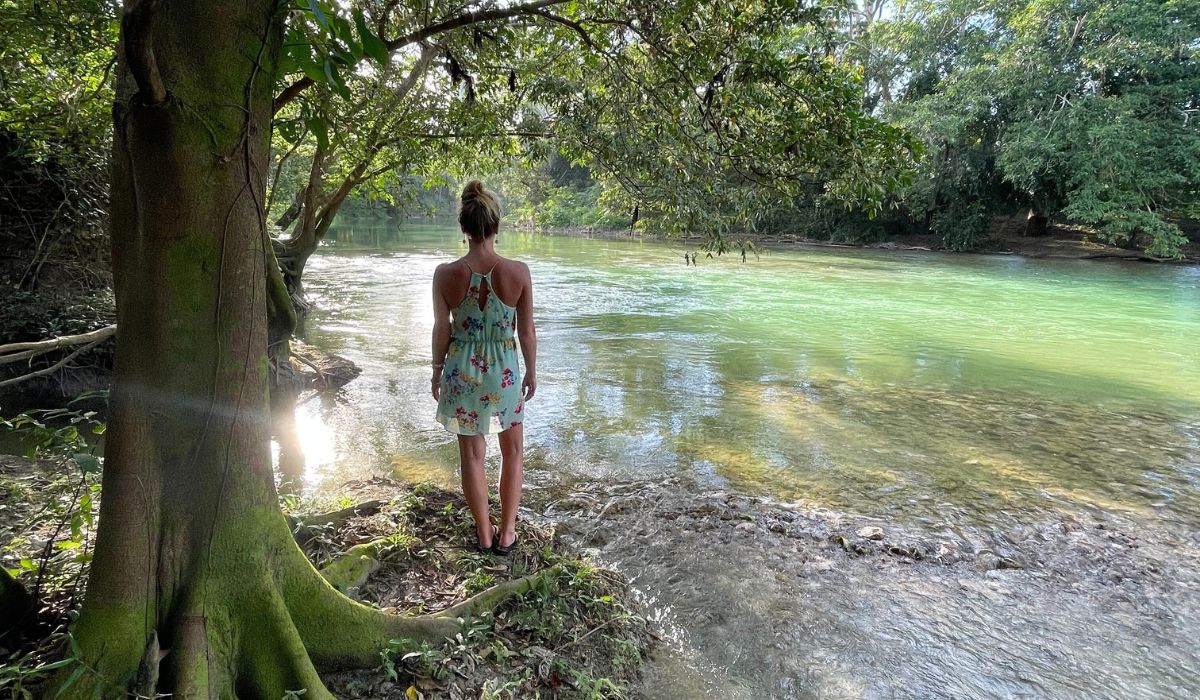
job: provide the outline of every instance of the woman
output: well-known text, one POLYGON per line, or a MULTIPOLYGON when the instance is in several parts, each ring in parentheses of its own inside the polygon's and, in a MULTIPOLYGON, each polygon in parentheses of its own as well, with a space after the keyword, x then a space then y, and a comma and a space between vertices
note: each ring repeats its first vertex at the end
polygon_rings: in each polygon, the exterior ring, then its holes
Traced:
POLYGON ((476 179, 467 184, 461 195, 459 222, 469 241, 469 252, 458 260, 438 266, 433 279, 434 325, 432 343, 432 394, 438 401, 437 419, 447 430, 458 435, 463 491, 475 520, 478 551, 508 554, 516 542, 515 524, 521 495, 523 475, 523 431, 524 403, 533 397, 536 389, 536 338, 532 313, 532 282, 527 265, 497 255, 494 245, 500 222, 499 198, 476 179), (484 462, 486 448, 485 435, 498 432, 502 463, 500 485, 501 525, 498 529, 490 522, 487 485, 484 462), (519 338, 526 373, 518 386, 519 371, 514 330, 519 338))

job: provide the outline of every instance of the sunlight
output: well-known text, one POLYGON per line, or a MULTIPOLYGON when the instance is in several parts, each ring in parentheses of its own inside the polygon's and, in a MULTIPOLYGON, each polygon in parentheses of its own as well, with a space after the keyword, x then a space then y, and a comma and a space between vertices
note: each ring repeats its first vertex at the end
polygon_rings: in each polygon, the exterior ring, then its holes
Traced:
POLYGON ((326 478, 336 464, 338 455, 335 435, 332 428, 317 411, 317 406, 302 405, 297 407, 295 421, 298 441, 305 457, 304 482, 306 486, 316 486, 326 478))

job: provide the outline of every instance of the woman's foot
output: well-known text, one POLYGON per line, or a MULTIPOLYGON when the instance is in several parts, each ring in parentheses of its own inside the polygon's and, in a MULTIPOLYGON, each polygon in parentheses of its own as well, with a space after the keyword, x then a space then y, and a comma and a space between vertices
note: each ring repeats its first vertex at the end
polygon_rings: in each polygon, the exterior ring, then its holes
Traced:
POLYGON ((516 545, 517 540, 515 531, 507 534, 499 534, 494 540, 492 550, 495 554, 502 555, 508 555, 516 545))
MULTIPOLYGON (((480 537, 477 531, 477 537, 476 548, 479 553, 489 553, 494 551, 495 543, 499 541, 499 528, 492 524, 490 535, 487 539, 487 544, 484 544, 484 540, 480 537)), ((485 531, 485 534, 490 534, 485 531)))

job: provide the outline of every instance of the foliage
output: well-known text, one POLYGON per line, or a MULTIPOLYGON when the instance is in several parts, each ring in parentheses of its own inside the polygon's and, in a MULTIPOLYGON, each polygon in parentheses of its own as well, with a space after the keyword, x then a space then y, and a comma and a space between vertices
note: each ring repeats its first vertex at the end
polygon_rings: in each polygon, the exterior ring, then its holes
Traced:
POLYGON ((545 161, 519 164, 503 170, 493 181, 503 199, 506 218, 516 225, 537 228, 547 227, 558 228, 583 227, 612 230, 630 228, 632 223, 628 212, 611 209, 602 202, 605 187, 593 178, 589 169, 570 163, 555 151, 545 161))
POLYGON ((105 427, 95 412, 68 408, 30 411, 6 420, 0 419, 0 427, 20 438, 28 455, 54 471, 18 474, 0 473, 8 492, 0 497, 11 520, 0 527, 4 543, 0 550, 0 564, 26 586, 40 606, 41 636, 24 648, 10 649, 7 656, 0 656, 0 699, 32 700, 43 683, 59 670, 74 667, 66 678, 77 679, 86 668, 78 662, 77 648, 65 625, 77 614, 79 588, 89 566, 99 504, 101 461, 96 452, 105 427))
POLYGON ((892 69, 889 80, 901 87, 896 101, 881 108, 890 119, 922 135, 931 153, 913 187, 901 194, 907 210, 923 218, 954 247, 978 239, 988 214, 1020 203, 1038 212, 1096 226, 1101 237, 1113 243, 1128 243, 1137 233, 1147 237, 1150 254, 1175 256, 1184 241, 1178 219, 1197 216, 1197 194, 1200 190, 1200 101, 1200 13, 1195 4, 1173 0, 995 0, 966 4, 952 0, 922 0, 898 4, 896 16, 874 24, 869 41, 886 48, 877 60, 892 69))
POLYGON ((111 140, 110 113, 112 97, 110 74, 116 60, 112 52, 117 33, 116 5, 108 0, 77 0, 49 3, 26 0, 8 0, 0 5, 0 85, 0 172, 4 172, 0 209, 0 241, 9 259, 0 261, 0 283, 33 290, 41 284, 91 288, 106 284, 106 249, 100 232, 107 200, 107 160, 111 140))

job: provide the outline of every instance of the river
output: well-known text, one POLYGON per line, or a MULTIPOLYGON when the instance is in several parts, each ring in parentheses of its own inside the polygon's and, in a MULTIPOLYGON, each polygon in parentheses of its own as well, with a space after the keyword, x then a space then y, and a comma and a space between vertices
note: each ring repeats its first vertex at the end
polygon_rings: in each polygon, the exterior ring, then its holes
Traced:
MULTIPOLYGON (((681 244, 528 235, 504 230, 497 250, 530 264, 539 337, 539 391, 526 411, 527 470, 533 499, 569 515, 561 528, 634 581, 669 632, 668 651, 648 672, 647 697, 716 693, 726 697, 1189 697, 1200 688, 1198 574, 1200 562, 1200 268, 830 248, 720 257, 685 266, 681 244), (938 563, 871 554, 855 557, 812 537, 787 539, 783 521, 797 516, 811 531, 847 525, 881 525, 892 539, 929 542, 961 553, 938 563), (734 510, 751 527, 707 534, 678 515, 698 500, 734 510), (600 518, 580 503, 623 502, 625 512, 641 512, 657 488, 658 521, 600 518), (1017 559, 1020 570, 978 565, 982 555, 1017 559)), ((335 396, 319 396, 298 408, 297 425, 307 459, 306 485, 317 490, 372 473, 455 485, 458 450, 435 421, 427 384, 433 267, 466 252, 453 228, 347 221, 309 264, 305 283, 317 306, 308 323, 308 342, 354 360, 364 373, 335 396)))

